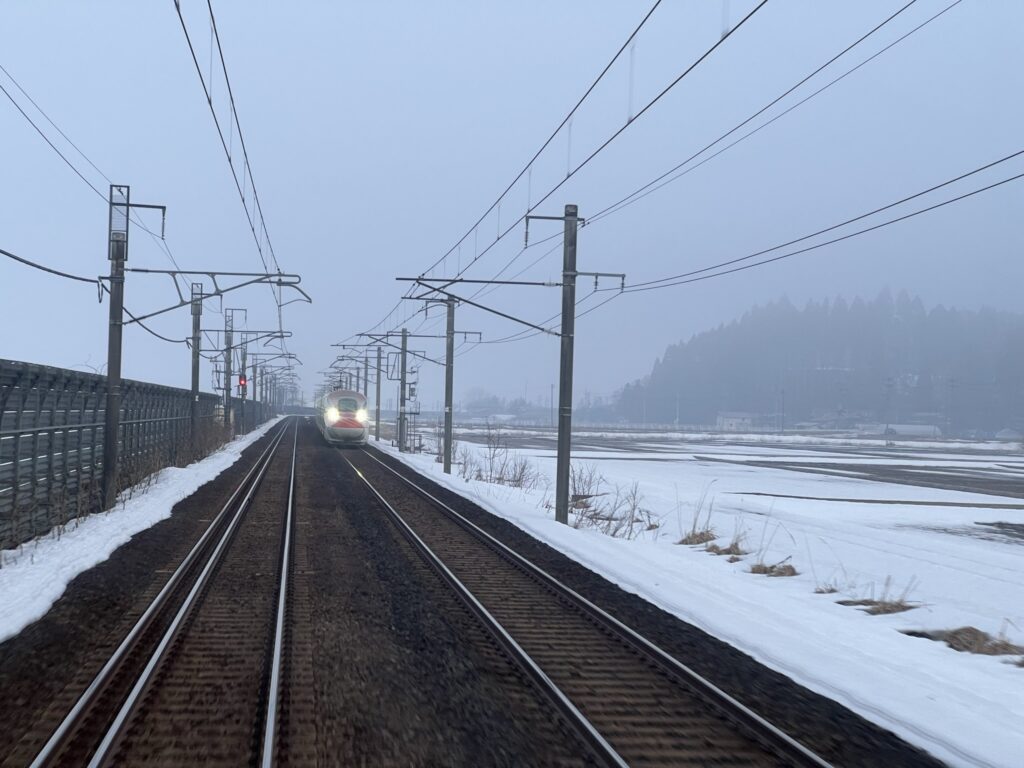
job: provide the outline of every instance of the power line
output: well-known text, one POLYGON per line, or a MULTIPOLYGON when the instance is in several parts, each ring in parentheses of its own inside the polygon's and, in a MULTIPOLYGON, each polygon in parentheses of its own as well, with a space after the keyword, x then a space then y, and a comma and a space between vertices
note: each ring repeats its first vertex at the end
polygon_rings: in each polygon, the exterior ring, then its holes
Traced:
MULTIPOLYGON (((230 148, 214 106, 211 92, 212 80, 207 84, 181 10, 180 0, 174 0, 175 8, 198 76, 226 158, 250 228, 257 250, 265 271, 270 271, 263 249, 261 235, 257 233, 256 223, 246 203, 245 192, 242 185, 247 182, 252 188, 256 207, 255 212, 259 216, 260 231, 266 240, 271 259, 279 272, 280 267, 275 255, 263 215, 242 134, 218 33, 212 7, 208 2, 212 30, 228 89, 233 119, 232 125, 238 129, 243 149, 244 166, 242 183, 240 183, 234 165, 230 148)), ((277 308, 279 329, 283 325, 281 313, 281 298, 271 284, 270 288, 277 308)))
POLYGON ((947 180, 911 195, 804 236, 737 258, 699 269, 662 278, 631 284, 628 288, 635 290, 660 283, 686 278, 722 268, 782 249, 827 233, 890 209, 987 170, 1024 154, 1024 150, 1018 150, 999 159, 947 180))
MULTIPOLYGON (((510 232, 525 220, 526 215, 547 200, 571 178, 589 163, 639 118, 648 111, 712 53, 730 37, 767 3, 767 0, 762 1, 673 80, 660 92, 574 168, 570 169, 565 177, 533 204, 506 229, 500 232, 494 241, 471 259, 466 265, 458 271, 456 276, 461 276, 510 232)), ((442 262, 479 224, 482 218, 441 258, 421 274, 425 274, 442 262)), ((617 53, 616 57, 620 55, 639 29, 639 26, 617 53)), ((641 27, 656 7, 657 2, 640 25, 641 27)), ((488 212, 498 205, 498 199, 488 212)), ((386 317, 378 326, 386 322, 386 317)))
MULTIPOLYGON (((668 282, 658 282, 658 284, 640 284, 626 287, 623 293, 633 293, 659 289, 706 280, 750 269, 779 261, 865 234, 963 200, 1019 179, 1024 178, 1024 171, 1022 173, 1012 176, 955 197, 863 229, 817 244, 756 262, 744 264, 730 269, 668 282)), ((711 268, 706 268, 697 272, 705 272, 711 268)))
MULTIPOLYGON (((11 74, 6 68, 0 65, 0 70, 18 89, 21 93, 49 123, 72 148, 101 176, 110 184, 113 183, 108 175, 104 173, 62 129, 11 74)), ((0 88, 23 116, 44 140, 91 190, 107 204, 108 198, 81 173, 77 167, 64 155, 0 83, 0 88)), ((129 216, 134 223, 149 235, 177 269, 181 268, 163 237, 159 237, 140 220, 135 212, 130 211, 129 216)))
POLYGON ((499 204, 518 181, 527 173, 534 163, 573 116, 645 25, 663 0, 656 0, 637 26, 583 94, 537 151, 498 197, 466 232, 446 253, 420 274, 421 277, 432 270, 443 261, 465 241, 468 237, 499 204))
POLYGON ((114 183, 103 172, 61 129, 32 97, 10 73, 1 63, 0 70, 18 89, 33 106, 60 134, 68 144, 76 150, 80 156, 84 159, 109 183, 114 183))
POLYGON ((618 201, 602 209, 589 218, 588 223, 592 224, 638 201, 696 169, 762 130, 819 95, 914 34, 959 4, 963 0, 956 0, 906 33, 820 88, 765 122, 696 164, 673 176, 679 170, 773 106, 891 21, 917 0, 912 0, 855 42, 753 114, 677 165, 635 190, 618 201))
POLYGON ((72 280, 82 282, 94 284, 100 283, 100 278, 89 278, 61 271, 41 264, 19 256, 4 249, 0 249, 0 254, 21 263, 41 271, 72 280))
MULTIPOLYGON (((38 270, 57 276, 75 281, 88 283, 100 286, 103 292, 109 293, 109 289, 102 282, 101 278, 90 278, 61 271, 19 256, 4 249, 0 249, 0 254, 9 258, 38 270)), ((124 312, 145 331, 166 342, 173 343, 187 343, 186 339, 171 339, 153 330, 140 321, 128 310, 124 308, 124 312)))
POLYGON ((637 120, 649 110, 740 28, 769 1, 761 0, 761 2, 714 44, 692 63, 622 126, 618 129, 579 164, 570 170, 563 179, 556 184, 506 229, 498 234, 496 238, 456 274, 463 274, 488 252, 510 232, 523 222, 530 211, 534 210, 549 199, 554 193, 594 159, 637 120))
POLYGON ((32 126, 36 131, 77 176, 97 195, 106 202, 107 199, 97 187, 91 183, 65 155, 60 150, 40 128, 17 102, 5 87, 0 82, 0 89, 7 97, 15 107, 32 126))
MULTIPOLYGON (((884 27, 917 2, 917 0, 910 0, 906 4, 847 46, 764 106, 677 165, 618 201, 602 209, 587 219, 588 226, 594 224, 606 217, 634 203, 698 168, 753 135, 820 94, 915 33, 963 1, 957 0, 816 91, 748 133, 675 176, 664 180, 768 110, 884 27)), ((523 254, 521 250, 501 271, 499 275, 523 254)))

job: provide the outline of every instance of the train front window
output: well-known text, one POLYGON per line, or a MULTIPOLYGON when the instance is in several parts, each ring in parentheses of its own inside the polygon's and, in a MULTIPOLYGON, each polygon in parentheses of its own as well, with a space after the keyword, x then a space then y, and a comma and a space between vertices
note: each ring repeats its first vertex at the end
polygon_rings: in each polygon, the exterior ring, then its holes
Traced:
POLYGON ((338 409, 344 412, 355 412, 358 408, 358 401, 354 398, 340 398, 338 401, 338 409))

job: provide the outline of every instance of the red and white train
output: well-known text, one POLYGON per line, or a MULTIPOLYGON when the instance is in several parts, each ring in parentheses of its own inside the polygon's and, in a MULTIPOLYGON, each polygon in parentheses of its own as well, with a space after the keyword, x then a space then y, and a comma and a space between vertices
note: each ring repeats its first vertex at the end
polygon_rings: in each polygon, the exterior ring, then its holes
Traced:
POLYGON ((327 393, 320 398, 317 405, 317 425, 326 441, 333 444, 366 444, 369 431, 369 417, 366 397, 358 391, 339 389, 327 393))

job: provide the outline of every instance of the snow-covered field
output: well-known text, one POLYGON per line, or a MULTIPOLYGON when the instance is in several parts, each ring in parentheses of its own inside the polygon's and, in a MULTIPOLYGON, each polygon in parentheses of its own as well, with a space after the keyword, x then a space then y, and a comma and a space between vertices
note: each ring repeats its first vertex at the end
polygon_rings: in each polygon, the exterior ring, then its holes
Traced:
MULTIPOLYGON (((954 765, 1017 766, 1024 752, 1024 669, 1015 664, 1021 657, 959 653, 941 642, 908 636, 899 630, 950 630, 969 625, 1024 645, 1024 539, 978 523, 997 521, 1024 526, 1024 500, 745 465, 744 458, 766 458, 757 447, 686 445, 646 436, 629 451, 596 447, 574 450, 574 461, 591 462, 609 482, 627 486, 635 481, 659 527, 629 541, 556 524, 550 507, 555 456, 544 448, 521 448, 544 477, 539 487, 527 491, 444 475, 431 455, 401 455, 402 460, 509 520, 628 590, 727 641, 810 688, 836 700, 954 765), (708 520, 722 547, 738 536, 747 554, 736 562, 676 542, 691 529, 701 495, 707 495, 697 528, 708 520), (859 607, 839 605, 838 599, 904 599, 915 607, 901 613, 870 615, 859 607), (799 574, 787 578, 751 574, 752 563, 793 564, 799 574)), ((945 464, 981 473, 1017 464, 1020 458, 958 453, 948 444, 942 454, 916 458, 921 468, 945 464)), ((797 444, 790 450, 772 450, 771 459, 851 462, 851 454, 805 453, 797 444)), ((483 445, 461 444, 481 454, 483 445)), ((900 464, 914 463, 903 450, 900 464)))
POLYGON ((277 420, 272 420, 253 431, 234 440, 204 459, 184 468, 171 467, 160 471, 152 484, 142 493, 124 492, 113 510, 88 516, 70 524, 58 538, 55 531, 33 540, 16 549, 0 551, 0 594, 4 608, 0 614, 0 642, 19 632, 27 625, 43 616, 77 575, 108 558, 119 547, 127 542, 136 534, 169 517, 174 505, 214 478, 237 461, 242 451, 266 433, 277 420))

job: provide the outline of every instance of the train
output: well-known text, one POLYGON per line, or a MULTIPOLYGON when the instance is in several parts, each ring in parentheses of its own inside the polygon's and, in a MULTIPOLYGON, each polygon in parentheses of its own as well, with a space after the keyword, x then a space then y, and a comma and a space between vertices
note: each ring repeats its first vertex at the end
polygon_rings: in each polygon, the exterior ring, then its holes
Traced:
POLYGON ((369 416, 366 397, 361 392, 345 389, 337 389, 325 394, 318 400, 316 419, 317 425, 325 440, 331 444, 352 444, 365 445, 368 439, 369 429, 369 416))

